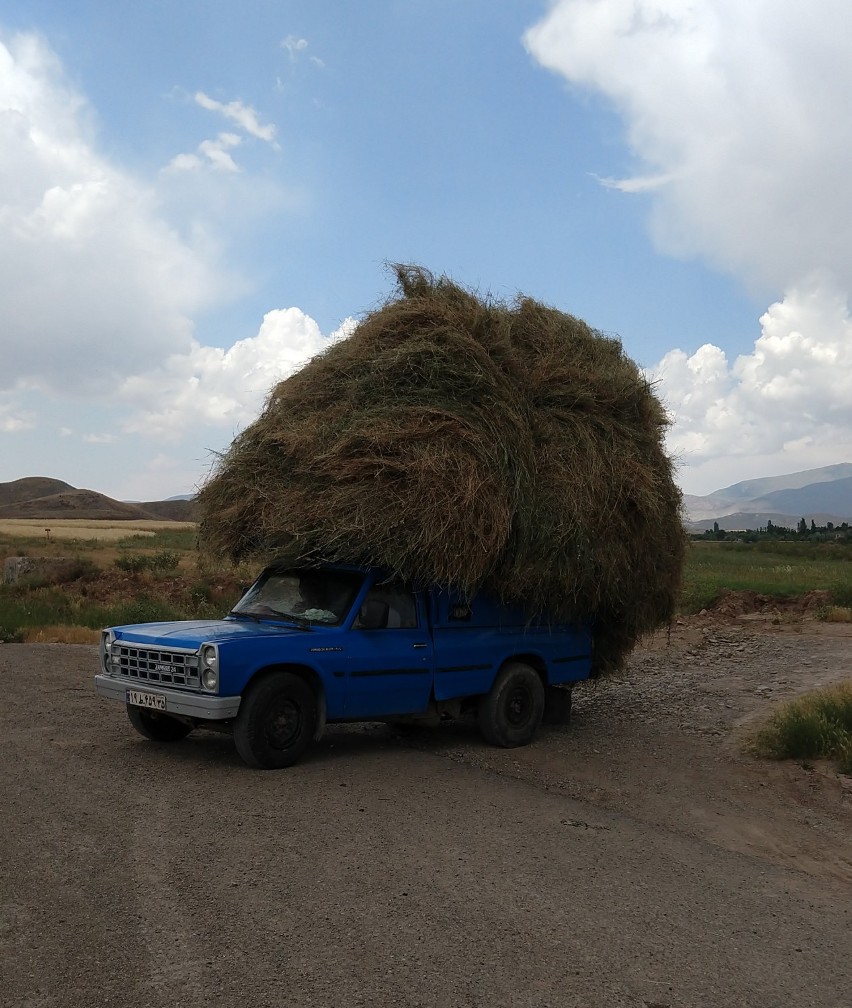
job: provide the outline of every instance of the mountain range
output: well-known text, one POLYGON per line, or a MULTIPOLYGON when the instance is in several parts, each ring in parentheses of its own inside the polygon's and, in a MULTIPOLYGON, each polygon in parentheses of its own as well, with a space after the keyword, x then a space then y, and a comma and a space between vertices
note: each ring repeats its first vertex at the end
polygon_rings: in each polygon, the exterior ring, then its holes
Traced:
MULTIPOLYGON (((715 522, 728 531, 763 528, 769 520, 775 525, 793 527, 803 518, 818 525, 852 523, 852 462, 834 465, 780 476, 744 481, 703 496, 683 495, 688 529, 696 531, 712 528, 715 522)), ((115 500, 93 490, 76 488, 64 481, 43 477, 28 477, 0 484, 0 518, 56 519, 61 517, 95 520, 156 520, 191 521, 195 518, 193 497, 187 495, 151 502, 127 502, 115 500)))
POLYGON ((780 476, 744 481, 703 496, 683 495, 689 529, 698 531, 712 527, 716 521, 725 530, 755 529, 765 526, 768 521, 780 526, 795 527, 801 518, 824 527, 828 521, 837 525, 852 521, 852 462, 834 465, 780 476))
POLYGON ((76 488, 63 481, 45 477, 27 477, 10 482, 0 483, 0 518, 58 519, 63 518, 118 521, 149 520, 194 521, 194 505, 192 499, 177 499, 149 502, 121 502, 93 490, 76 488))

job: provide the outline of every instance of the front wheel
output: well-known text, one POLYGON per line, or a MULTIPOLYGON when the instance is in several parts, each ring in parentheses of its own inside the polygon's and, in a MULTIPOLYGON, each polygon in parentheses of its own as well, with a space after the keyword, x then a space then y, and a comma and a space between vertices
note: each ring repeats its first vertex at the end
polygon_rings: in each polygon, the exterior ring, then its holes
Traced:
POLYGON ((526 745, 533 740, 542 721, 545 703, 545 694, 542 680, 533 668, 521 662, 510 662, 499 673, 490 691, 481 701, 478 710, 478 723, 483 737, 492 744, 504 747, 514 747, 526 745))
POLYGON ((138 733, 151 740, 161 742, 174 742, 182 740, 193 730, 191 725, 167 714, 148 710, 135 705, 127 704, 126 709, 129 720, 138 733))
POLYGON ((263 769, 278 769, 293 765, 304 753, 316 733, 318 715, 317 700, 312 688, 305 680, 294 674, 282 672, 270 675, 256 683, 242 700, 233 730, 234 742, 240 756, 250 766, 263 769))

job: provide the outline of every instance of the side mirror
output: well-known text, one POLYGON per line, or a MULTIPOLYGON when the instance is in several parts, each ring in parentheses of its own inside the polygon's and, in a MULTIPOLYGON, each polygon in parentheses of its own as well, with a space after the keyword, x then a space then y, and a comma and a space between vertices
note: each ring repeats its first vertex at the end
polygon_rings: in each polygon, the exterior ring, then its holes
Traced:
POLYGON ((358 629, 376 629, 385 628, 387 623, 389 608, 388 604, 376 599, 367 599, 360 608, 358 619, 358 629))

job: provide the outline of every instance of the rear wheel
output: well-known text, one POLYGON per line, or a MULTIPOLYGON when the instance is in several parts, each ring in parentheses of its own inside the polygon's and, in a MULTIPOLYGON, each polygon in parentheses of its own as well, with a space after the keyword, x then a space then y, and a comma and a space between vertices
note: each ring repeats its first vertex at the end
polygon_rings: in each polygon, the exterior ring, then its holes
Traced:
POLYGON ((279 672, 268 676, 256 683, 242 700, 233 730, 234 741, 239 754, 249 766, 264 769, 276 769, 291 766, 302 756, 316 733, 318 715, 317 700, 312 688, 305 680, 292 673, 279 672))
POLYGON ((161 742, 174 742, 182 740, 192 731, 192 725, 164 713, 153 711, 127 703, 126 708, 129 720, 138 733, 151 740, 161 742))
POLYGON ((545 702, 544 686, 538 674, 532 667, 521 662, 510 662, 499 672, 490 692, 481 700, 478 711, 478 721, 481 733, 488 742, 503 747, 514 747, 526 745, 533 740, 542 721, 545 702))

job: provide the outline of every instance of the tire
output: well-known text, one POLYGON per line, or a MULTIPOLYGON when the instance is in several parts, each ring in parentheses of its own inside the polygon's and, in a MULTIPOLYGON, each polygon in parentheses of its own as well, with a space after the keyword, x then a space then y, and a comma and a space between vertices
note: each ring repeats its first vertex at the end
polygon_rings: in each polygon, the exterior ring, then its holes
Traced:
POLYGON ((191 725, 167 714, 148 710, 135 705, 127 704, 126 709, 129 720, 138 733, 151 740, 159 742, 176 742, 185 738, 193 730, 191 725))
POLYGON ((572 692, 571 687, 559 686, 548 686, 545 690, 545 702, 543 723, 550 725, 568 725, 571 719, 572 709, 572 692))
POLYGON ((290 766, 297 762, 311 742, 317 730, 318 712, 317 699, 312 688, 305 680, 294 674, 282 672, 270 675, 258 681, 242 700, 234 726, 233 735, 237 752, 248 766, 263 769, 278 769, 290 766))
POLYGON ((545 693, 543 684, 537 672, 531 667, 521 662, 509 662, 500 671, 490 691, 481 701, 478 710, 478 722, 481 733, 488 743, 507 748, 527 745, 534 739, 542 721, 545 703, 545 693))

